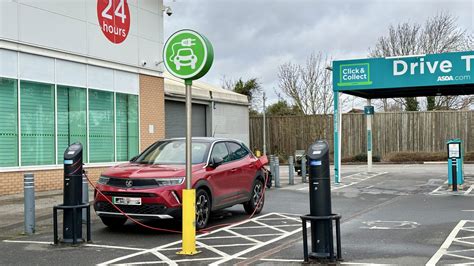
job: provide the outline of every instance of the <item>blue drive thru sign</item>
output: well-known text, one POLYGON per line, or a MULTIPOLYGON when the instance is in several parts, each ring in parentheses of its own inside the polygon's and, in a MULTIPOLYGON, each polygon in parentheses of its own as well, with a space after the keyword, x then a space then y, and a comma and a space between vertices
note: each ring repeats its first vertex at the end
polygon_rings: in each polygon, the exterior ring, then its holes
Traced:
POLYGON ((334 61, 333 67, 334 91, 340 91, 382 89, 435 86, 440 86, 466 84, 474 84, 474 51, 468 51, 466 52, 459 52, 400 57, 372 58, 352 60, 334 61))

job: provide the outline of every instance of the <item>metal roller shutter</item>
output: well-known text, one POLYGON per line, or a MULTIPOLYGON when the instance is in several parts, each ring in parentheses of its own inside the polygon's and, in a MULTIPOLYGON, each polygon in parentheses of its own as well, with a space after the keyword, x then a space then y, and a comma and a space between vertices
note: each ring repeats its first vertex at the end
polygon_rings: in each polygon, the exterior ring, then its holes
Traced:
MULTIPOLYGON (((186 124, 185 103, 176 101, 166 100, 165 103, 165 118, 166 138, 185 137, 186 124)), ((192 130, 193 136, 207 136, 206 123, 206 105, 197 104, 193 104, 192 109, 192 130)))

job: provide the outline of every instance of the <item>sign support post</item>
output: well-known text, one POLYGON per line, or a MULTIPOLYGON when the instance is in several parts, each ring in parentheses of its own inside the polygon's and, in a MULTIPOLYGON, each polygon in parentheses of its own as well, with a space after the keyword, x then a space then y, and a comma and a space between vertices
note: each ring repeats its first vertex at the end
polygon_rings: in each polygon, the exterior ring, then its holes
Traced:
POLYGON ((263 155, 266 155, 267 152, 266 147, 266 96, 264 91, 263 94, 263 155))
POLYGON ((171 35, 164 45, 163 56, 163 61, 168 71, 174 76, 184 80, 185 85, 186 103, 186 132, 185 149, 186 175, 185 179, 186 187, 183 191, 182 196, 182 250, 176 253, 182 255, 194 255, 200 252, 196 248, 196 192, 193 187, 192 172, 192 81, 198 79, 206 74, 209 70, 212 64, 214 55, 212 45, 206 37, 192 30, 180 30, 171 35))
POLYGON ((192 189, 192 80, 185 80, 186 106, 186 145, 185 143, 186 157, 186 188, 183 192, 183 210, 182 217, 183 221, 182 228, 182 251, 177 254, 192 255, 199 253, 196 249, 195 211, 196 198, 195 193, 195 189, 192 189))
POLYGON ((341 150, 340 147, 341 143, 341 134, 340 130, 341 128, 340 123, 341 125, 341 119, 339 103, 340 93, 335 91, 334 96, 334 111, 333 115, 334 129, 334 162, 335 182, 336 184, 340 183, 340 172, 341 162, 340 158, 341 154, 340 155, 341 150))
POLYGON ((367 99, 367 102, 368 106, 366 106, 364 112, 366 116, 367 130, 367 170, 368 172, 372 172, 372 163, 373 165, 372 158, 372 130, 372 119, 374 111, 373 106, 371 106, 371 99, 367 99))

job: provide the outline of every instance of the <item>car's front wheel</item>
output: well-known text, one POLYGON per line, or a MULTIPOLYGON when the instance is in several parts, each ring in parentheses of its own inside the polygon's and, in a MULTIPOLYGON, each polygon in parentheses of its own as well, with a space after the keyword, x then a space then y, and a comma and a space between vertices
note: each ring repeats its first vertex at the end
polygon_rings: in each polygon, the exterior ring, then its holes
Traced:
POLYGON ((211 211, 211 202, 209 194, 205 190, 201 189, 199 189, 196 194, 196 229, 202 229, 206 227, 209 220, 210 215, 211 211))
POLYGON ((257 179, 254 184, 251 194, 251 198, 248 202, 244 203, 244 208, 248 215, 249 214, 257 214, 261 212, 263 208, 264 202, 264 190, 263 183, 261 180, 257 179))
POLYGON ((109 217, 100 217, 100 218, 105 225, 110 228, 115 229, 119 228, 124 225, 127 220, 127 218, 123 217, 113 217, 115 218, 109 217))

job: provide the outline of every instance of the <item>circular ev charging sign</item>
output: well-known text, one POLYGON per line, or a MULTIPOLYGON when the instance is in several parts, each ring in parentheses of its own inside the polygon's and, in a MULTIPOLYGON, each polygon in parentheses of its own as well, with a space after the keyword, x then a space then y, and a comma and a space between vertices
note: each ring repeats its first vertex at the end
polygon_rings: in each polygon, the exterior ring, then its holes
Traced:
POLYGON ((197 32, 190 30, 180 30, 171 35, 165 44, 163 52, 163 60, 166 67, 169 72, 176 77, 186 80, 195 80, 205 75, 210 68, 213 62, 213 49, 211 44, 207 38, 197 32))

